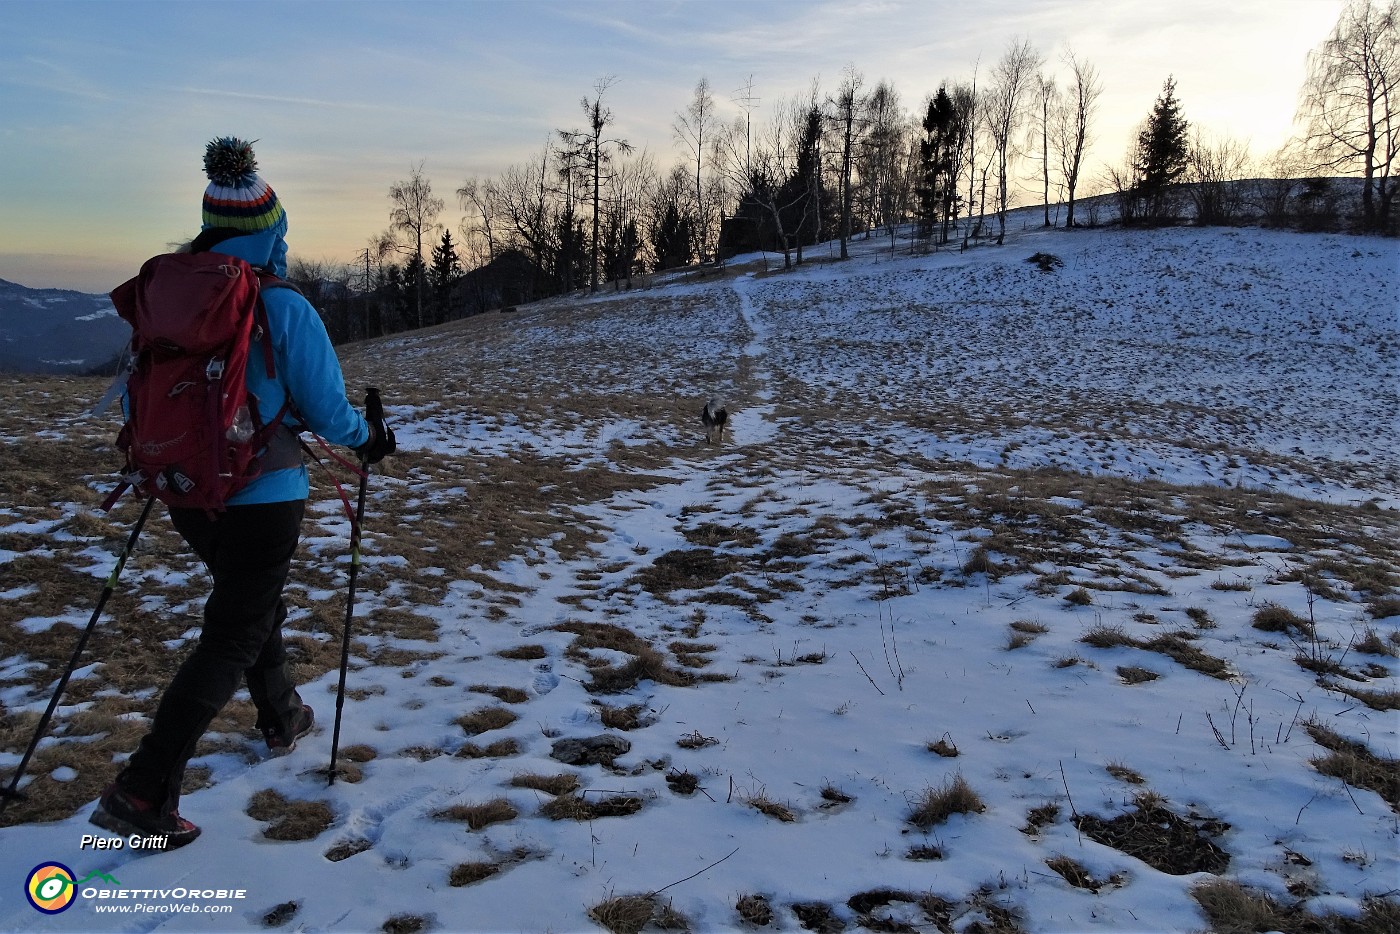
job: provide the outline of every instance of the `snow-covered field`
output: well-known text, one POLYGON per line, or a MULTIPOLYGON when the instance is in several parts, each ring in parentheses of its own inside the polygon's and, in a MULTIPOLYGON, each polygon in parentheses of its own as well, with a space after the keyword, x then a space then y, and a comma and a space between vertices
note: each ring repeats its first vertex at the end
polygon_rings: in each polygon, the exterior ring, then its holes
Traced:
MULTIPOLYGON (((182 813, 205 828, 197 843, 170 854, 83 849, 91 800, 131 745, 181 646, 196 634, 204 583, 162 518, 134 560, 34 767, 33 798, 11 809, 0 832, 0 930, 576 931, 674 925, 699 930, 1228 931, 1243 891, 1278 903, 1259 928, 1329 930, 1350 918, 1380 932, 1400 923, 1397 673, 1400 573, 1400 243, 1254 230, 1026 231, 999 247, 918 255, 874 241, 854 243, 855 259, 780 272, 772 255, 654 279, 643 290, 549 303, 342 350, 351 386, 381 386, 404 453, 372 480, 341 745, 349 774, 326 787, 349 527, 329 487, 311 512, 288 628, 323 727, 286 759, 265 760, 242 699, 201 746, 182 813), (88 879, 70 910, 44 916, 22 894, 32 868, 51 860, 88 879), (705 445, 697 411, 709 395, 727 402, 734 423, 722 447, 705 445), (559 741, 602 737, 590 764, 565 764, 559 741), (1038 251, 1062 261, 1047 272, 1025 260, 1038 251), (177 913, 172 907, 232 906, 228 913, 177 913)), ((92 514, 111 425, 77 417, 91 381, 16 383, 4 435, 44 449, 35 467, 13 440, 0 447, 7 505, 0 507, 0 698, 5 715, 0 772, 14 766, 109 568, 133 502, 109 522, 92 514)))

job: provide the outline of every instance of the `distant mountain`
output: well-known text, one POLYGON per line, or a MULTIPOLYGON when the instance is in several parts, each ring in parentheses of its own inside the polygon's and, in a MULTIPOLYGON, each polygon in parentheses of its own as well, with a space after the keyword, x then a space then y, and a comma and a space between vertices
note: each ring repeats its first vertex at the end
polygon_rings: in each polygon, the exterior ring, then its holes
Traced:
POLYGON ((63 374, 85 374, 113 363, 129 338, 130 328, 119 318, 108 296, 57 289, 33 289, 0 278, 0 372, 63 374))

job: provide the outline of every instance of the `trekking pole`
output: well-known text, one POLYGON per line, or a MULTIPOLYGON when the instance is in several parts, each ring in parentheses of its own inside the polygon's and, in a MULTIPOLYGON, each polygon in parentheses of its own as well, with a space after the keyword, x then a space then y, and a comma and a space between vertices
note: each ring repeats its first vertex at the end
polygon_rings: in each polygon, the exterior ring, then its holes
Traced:
POLYGON ((113 569, 106 582, 97 604, 80 638, 67 666, 20 762, 12 776, 9 787, 0 790, 0 814, 4 811, 13 799, 26 797, 16 789, 43 736, 67 686, 69 680, 108 600, 114 591, 119 576, 133 551, 138 538, 155 501, 153 496, 148 498, 138 519, 132 529, 113 569))
MULTIPOLYGON (((330 763, 328 769, 328 785, 334 785, 349 655, 351 625, 353 617, 357 578, 360 562, 360 539, 368 481, 371 470, 367 452, 360 458, 360 475, 356 513, 351 532, 351 563, 348 587, 346 616, 343 629, 340 666, 333 732, 330 763)), ((377 388, 369 388, 366 395, 365 406, 367 420, 381 432, 384 422, 383 408, 377 388)))

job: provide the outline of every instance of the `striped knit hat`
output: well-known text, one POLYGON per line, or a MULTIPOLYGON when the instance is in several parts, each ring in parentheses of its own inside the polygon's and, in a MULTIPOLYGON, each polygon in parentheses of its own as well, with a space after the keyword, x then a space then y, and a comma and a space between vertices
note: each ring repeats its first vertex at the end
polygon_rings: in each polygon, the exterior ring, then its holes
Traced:
POLYGON ((204 170, 210 181, 203 197, 203 224, 204 228, 223 227, 254 233, 278 227, 285 231, 286 217, 285 212, 273 189, 256 174, 257 167, 251 143, 232 137, 221 137, 208 142, 204 157, 204 170))

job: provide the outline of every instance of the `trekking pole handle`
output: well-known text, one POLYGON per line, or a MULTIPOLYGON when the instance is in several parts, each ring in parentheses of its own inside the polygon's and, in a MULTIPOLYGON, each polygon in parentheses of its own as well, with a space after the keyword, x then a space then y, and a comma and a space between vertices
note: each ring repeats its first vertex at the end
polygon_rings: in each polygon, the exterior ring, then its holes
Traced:
POLYGON ((384 422, 384 411, 378 388, 370 387, 366 389, 365 408, 367 419, 378 426, 382 426, 384 422))

